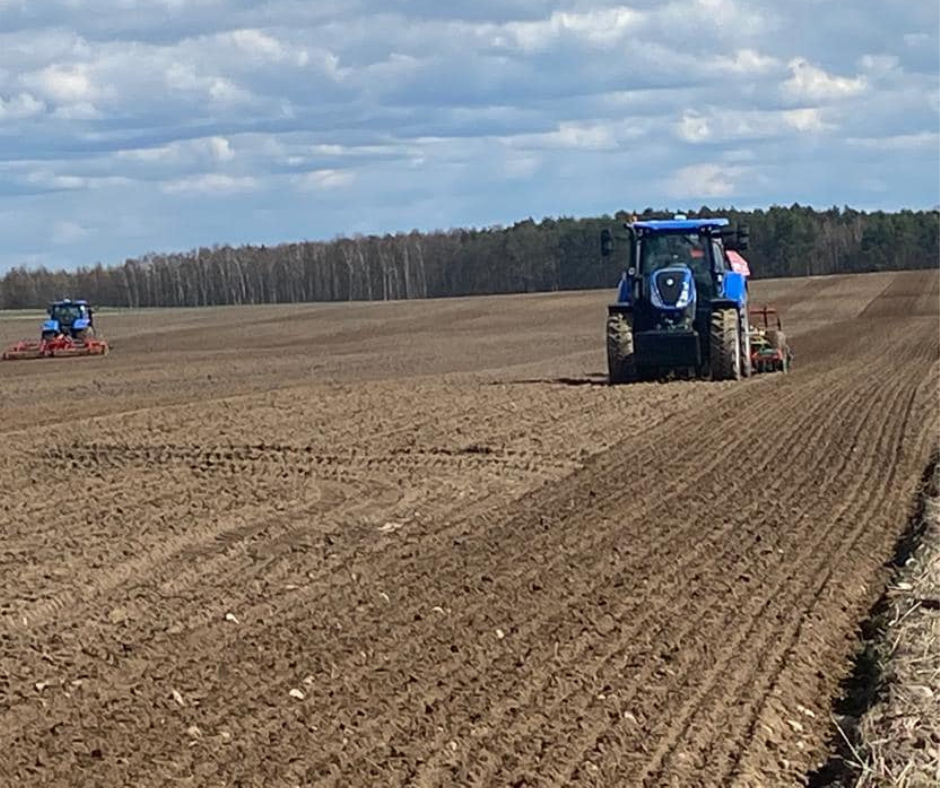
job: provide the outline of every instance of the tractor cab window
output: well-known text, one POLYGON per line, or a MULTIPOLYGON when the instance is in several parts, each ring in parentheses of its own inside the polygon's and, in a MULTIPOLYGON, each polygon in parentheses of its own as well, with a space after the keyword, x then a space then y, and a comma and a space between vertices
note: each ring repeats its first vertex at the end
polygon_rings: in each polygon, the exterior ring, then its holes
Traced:
POLYGON ((691 269, 696 278, 710 275, 710 266, 706 244, 707 240, 696 234, 674 234, 649 235, 641 240, 640 270, 646 274, 671 266, 685 266, 691 269))
POLYGON ((713 256, 715 263, 715 270, 719 272, 725 272, 730 270, 723 248, 718 242, 713 240, 712 243, 713 256))
POLYGON ((52 317, 61 323, 70 324, 77 319, 87 318, 87 309, 84 305, 66 304, 61 304, 53 307, 51 311, 52 317))

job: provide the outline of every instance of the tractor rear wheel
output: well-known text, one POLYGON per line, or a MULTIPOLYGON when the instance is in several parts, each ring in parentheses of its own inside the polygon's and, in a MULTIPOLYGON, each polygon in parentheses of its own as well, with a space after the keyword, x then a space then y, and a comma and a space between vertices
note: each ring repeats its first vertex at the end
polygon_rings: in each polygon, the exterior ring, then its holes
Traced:
POLYGON ((610 384, 619 384, 631 382, 636 380, 636 370, 631 316, 618 313, 608 316, 606 330, 609 379, 610 384))
POLYGON ((710 355, 711 375, 713 380, 739 380, 742 375, 742 359, 738 312, 734 309, 720 309, 712 313, 710 328, 710 355))

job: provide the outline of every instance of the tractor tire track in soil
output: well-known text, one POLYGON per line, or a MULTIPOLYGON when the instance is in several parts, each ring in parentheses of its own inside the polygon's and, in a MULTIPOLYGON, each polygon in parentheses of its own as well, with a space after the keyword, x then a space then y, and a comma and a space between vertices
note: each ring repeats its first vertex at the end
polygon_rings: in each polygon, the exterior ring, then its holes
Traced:
POLYGON ((605 785, 789 785, 827 758, 827 710, 850 663, 855 628, 872 601, 938 431, 937 272, 755 283, 756 302, 779 303, 798 356, 795 372, 735 383, 566 387, 549 381, 592 381, 603 368, 603 293, 387 305, 257 310, 236 371, 225 349, 239 322, 216 328, 219 354, 207 345, 198 310, 147 341, 158 351, 171 337, 194 348, 146 399, 145 370, 130 345, 103 364, 72 365, 63 387, 101 379, 117 395, 92 403, 93 418, 65 406, 54 415, 16 402, 30 386, 55 387, 55 378, 5 366, 0 505, 0 782, 12 785, 605 785), (309 344, 304 351, 286 340, 291 331, 309 344), (289 346, 290 364, 269 354, 289 346))

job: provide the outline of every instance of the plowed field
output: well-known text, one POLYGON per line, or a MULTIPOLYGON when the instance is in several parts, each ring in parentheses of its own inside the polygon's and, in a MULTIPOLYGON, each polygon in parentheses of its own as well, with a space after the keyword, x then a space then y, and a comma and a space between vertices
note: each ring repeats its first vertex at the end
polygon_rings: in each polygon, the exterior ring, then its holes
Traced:
MULTIPOLYGON (((849 667, 857 625, 881 589, 883 566, 907 520, 915 488, 938 438, 938 273, 924 272, 756 283, 756 300, 780 305, 796 356, 793 374, 761 376, 738 384, 682 383, 607 387, 603 351, 606 292, 399 303, 142 312, 100 317, 115 350, 106 358, 0 364, 0 784, 7 786, 707 786, 792 784, 826 757, 830 702, 849 667)), ((0 343, 35 333, 36 320, 0 319, 0 343)))

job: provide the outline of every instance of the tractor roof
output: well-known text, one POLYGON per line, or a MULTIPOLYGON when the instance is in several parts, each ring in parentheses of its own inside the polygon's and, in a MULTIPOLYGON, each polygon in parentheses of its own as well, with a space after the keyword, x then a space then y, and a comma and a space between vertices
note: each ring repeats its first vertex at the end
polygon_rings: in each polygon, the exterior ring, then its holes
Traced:
POLYGON ((728 219, 722 218, 710 218, 706 219, 679 219, 642 221, 631 223, 633 228, 647 231, 668 233, 673 232, 696 232, 703 229, 724 227, 729 225, 728 219))
POLYGON ((72 304, 79 306, 88 306, 88 301, 83 299, 79 300, 65 299, 60 300, 52 302, 52 306, 56 306, 72 304))

